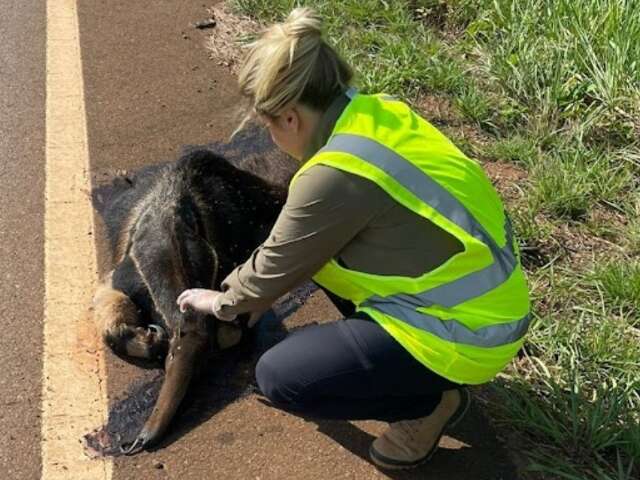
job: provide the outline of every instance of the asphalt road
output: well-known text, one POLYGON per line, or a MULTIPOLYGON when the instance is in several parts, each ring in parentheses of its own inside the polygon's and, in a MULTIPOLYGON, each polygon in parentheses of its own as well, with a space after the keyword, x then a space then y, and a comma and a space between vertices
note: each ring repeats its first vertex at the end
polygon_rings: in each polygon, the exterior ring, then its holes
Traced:
MULTIPOLYGON (((209 31, 196 30, 191 24, 206 17, 208 4, 192 0, 139 2, 93 0, 78 3, 91 172, 97 231, 95 236, 101 274, 110 269, 110 255, 100 208, 109 200, 109 187, 116 178, 130 176, 144 166, 175 159, 188 146, 225 142, 241 115, 241 101, 229 72, 208 57, 204 44, 209 31)), ((268 407, 250 390, 255 352, 241 353, 231 357, 196 388, 192 399, 159 449, 136 456, 114 459, 113 479, 181 478, 276 479, 390 478, 397 479, 516 479, 516 472, 482 412, 475 406, 466 422, 442 442, 442 448, 429 464, 413 472, 380 472, 367 459, 368 445, 384 426, 377 422, 309 422, 268 407)), ((0 152, 0 326, 0 479, 35 479, 41 477, 40 419, 42 382, 44 157, 45 129, 45 38, 46 14, 44 1, 3 2, 0 11, 0 152)), ((112 412, 159 372, 145 371, 107 354, 107 378, 110 407, 112 412)), ((318 292, 284 322, 287 329, 338 318, 338 314, 318 292)), ((247 153, 263 155, 267 166, 274 151, 256 151, 256 144, 250 140, 245 145, 247 153)), ((286 331, 264 329, 267 340, 274 341, 286 331)), ((232 154, 243 155, 242 145, 232 154)))
POLYGON ((44 181, 45 21, 44 2, 3 1, 0 10, 0 308, 2 333, 0 339, 0 470, 2 478, 38 478, 40 467, 40 411, 44 250, 43 245, 44 181))

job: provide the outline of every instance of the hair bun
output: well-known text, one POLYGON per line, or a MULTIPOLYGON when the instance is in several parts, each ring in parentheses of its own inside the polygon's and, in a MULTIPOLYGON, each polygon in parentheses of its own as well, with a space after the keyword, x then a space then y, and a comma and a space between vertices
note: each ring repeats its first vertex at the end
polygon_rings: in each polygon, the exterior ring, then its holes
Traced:
POLYGON ((293 37, 300 38, 309 35, 322 36, 322 18, 316 11, 308 7, 298 7, 291 11, 286 20, 281 24, 286 34, 293 37))
POLYGON ((321 17, 313 9, 303 7, 294 9, 284 22, 271 25, 264 30, 258 39, 251 43, 238 75, 238 81, 242 93, 253 100, 254 109, 260 113, 274 117, 280 114, 283 109, 299 101, 318 110, 325 110, 332 100, 345 89, 352 77, 352 70, 323 38, 321 17))

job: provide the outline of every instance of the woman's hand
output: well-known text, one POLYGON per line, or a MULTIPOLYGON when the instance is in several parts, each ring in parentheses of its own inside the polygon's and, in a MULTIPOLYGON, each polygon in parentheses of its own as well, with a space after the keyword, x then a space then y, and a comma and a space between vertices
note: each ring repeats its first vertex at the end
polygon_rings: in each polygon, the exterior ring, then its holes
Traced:
POLYGON ((222 292, 205 289, 196 288, 194 289, 187 289, 180 294, 176 302, 179 306, 180 311, 184 313, 189 308, 196 311, 207 314, 212 314, 222 321, 234 321, 237 315, 224 315, 221 311, 222 292))

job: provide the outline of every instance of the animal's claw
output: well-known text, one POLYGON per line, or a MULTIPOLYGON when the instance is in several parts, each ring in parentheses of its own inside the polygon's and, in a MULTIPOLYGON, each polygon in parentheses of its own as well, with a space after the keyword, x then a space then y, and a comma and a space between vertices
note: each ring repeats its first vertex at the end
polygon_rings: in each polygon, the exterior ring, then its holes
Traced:
POLYGON ((155 331, 159 336, 164 337, 166 334, 165 330, 160 326, 156 324, 149 324, 148 327, 151 330, 155 331))
POLYGON ((121 453, 128 456, 136 454, 143 450, 146 444, 146 436, 141 434, 130 444, 121 444, 120 449, 121 453))

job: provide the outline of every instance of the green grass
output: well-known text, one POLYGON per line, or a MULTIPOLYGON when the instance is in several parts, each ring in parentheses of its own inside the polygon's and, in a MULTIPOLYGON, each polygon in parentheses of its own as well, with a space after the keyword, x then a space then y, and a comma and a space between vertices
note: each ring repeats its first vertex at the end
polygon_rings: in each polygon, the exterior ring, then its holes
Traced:
POLYGON ((490 126, 492 113, 490 100, 476 87, 471 86, 462 89, 455 99, 455 105, 463 116, 480 126, 490 126))
POLYGON ((522 122, 526 124, 531 116, 545 119, 549 130, 567 128, 592 139, 608 141, 631 141, 638 131, 640 107, 640 61, 640 3, 636 1, 614 0, 477 0, 450 2, 462 5, 474 4, 478 13, 466 30, 474 40, 481 59, 478 63, 478 71, 488 84, 497 85, 503 94, 523 106, 522 122))
POLYGON ((596 266, 592 274, 592 278, 596 283, 604 299, 612 305, 632 314, 637 314, 640 320, 640 262, 637 260, 626 260, 600 264, 596 266))
POLYGON ((504 138, 497 139, 483 150, 483 155, 493 160, 518 164, 526 168, 529 168, 538 162, 539 155, 538 147, 534 138, 519 135, 515 134, 504 138))
MULTIPOLYGON (((618 459, 627 470, 640 453, 638 439, 640 399, 638 392, 640 385, 640 338, 631 325, 628 317, 612 315, 603 303, 578 307, 566 297, 564 305, 539 318, 528 339, 526 350, 532 352, 527 358, 528 362, 495 383, 496 400, 494 404, 499 422, 516 431, 523 443, 531 446, 531 468, 555 478, 604 478, 587 472, 603 471, 617 479, 618 459), (564 321, 557 321, 561 314, 564 321)), ((564 292, 572 296, 585 294, 574 288, 564 292)), ((561 290, 565 279, 554 285, 561 290)), ((630 474, 618 478, 635 478, 630 474)))
POLYGON ((551 215, 571 220, 583 220, 594 204, 599 202, 615 206, 624 202, 624 194, 632 188, 633 177, 629 169, 623 164, 618 162, 607 152, 580 145, 565 145, 549 151, 537 162, 531 166, 531 201, 535 207, 544 210, 551 215))
POLYGON ((428 91, 433 91, 443 93, 455 94, 461 92, 465 87, 465 75, 462 66, 454 61, 451 61, 448 55, 439 50, 431 57, 427 59, 426 67, 422 73, 420 79, 422 88, 428 91))
POLYGON ((621 288, 621 276, 615 274, 609 279, 610 268, 591 272, 575 272, 570 265, 558 268, 552 266, 531 274, 531 282, 537 315, 536 322, 529 333, 525 347, 527 356, 492 385, 496 396, 493 405, 499 423, 514 431, 524 446, 529 446, 530 468, 551 478, 615 478, 632 479, 640 454, 639 432, 640 426, 640 332, 635 327, 638 318, 629 310, 619 308, 636 294, 621 288), (605 292, 612 287, 617 292, 613 295, 605 292))
POLYGON ((550 478, 584 479, 586 470, 596 474, 587 478, 603 478, 602 473, 609 474, 613 478, 632 479, 634 464, 633 457, 637 452, 632 451, 638 426, 637 419, 632 418, 626 405, 626 400, 632 393, 631 388, 605 382, 594 390, 581 384, 579 380, 570 376, 561 383, 557 380, 558 373, 545 373, 543 369, 537 373, 538 380, 536 384, 520 379, 502 384, 496 391, 497 402, 506 412, 510 427, 526 431, 530 442, 546 442, 550 447, 532 452, 530 470, 546 474, 550 478), (609 451, 622 452, 611 458, 609 451))
MULTIPOLYGON (((356 69, 358 86, 364 91, 397 94, 418 106, 421 95, 445 95, 464 121, 438 125, 467 155, 513 164, 527 171, 527 179, 517 186, 522 194, 508 205, 523 253, 536 320, 527 337, 523 359, 517 360, 492 385, 490 408, 504 431, 519 438, 515 448, 529 460, 522 478, 625 480, 640 478, 640 172, 640 0, 333 0, 300 2, 317 8, 325 19, 328 38, 356 69)), ((283 19, 298 2, 279 0, 232 0, 238 10, 265 22, 283 19)))
POLYGON ((624 243, 627 250, 630 255, 640 255, 640 218, 633 218, 629 223, 626 228, 626 234, 624 238, 624 243))

